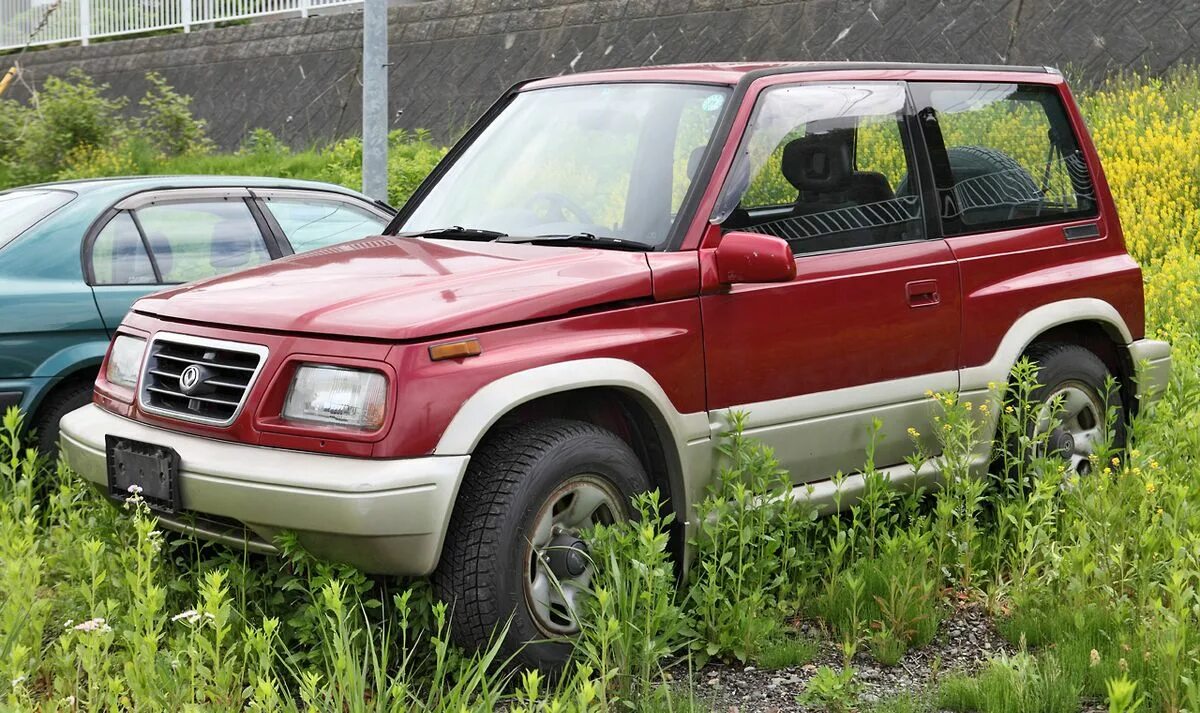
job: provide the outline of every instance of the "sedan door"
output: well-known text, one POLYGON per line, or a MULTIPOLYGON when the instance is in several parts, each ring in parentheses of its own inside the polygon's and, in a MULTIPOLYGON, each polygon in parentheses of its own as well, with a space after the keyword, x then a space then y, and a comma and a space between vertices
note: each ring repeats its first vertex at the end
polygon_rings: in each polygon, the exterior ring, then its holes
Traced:
POLYGON ((267 262, 280 255, 280 249, 266 237, 248 190, 221 188, 159 191, 132 196, 116 206, 107 220, 85 243, 85 262, 89 280, 104 322, 111 333, 138 298, 169 285, 192 281, 267 262))

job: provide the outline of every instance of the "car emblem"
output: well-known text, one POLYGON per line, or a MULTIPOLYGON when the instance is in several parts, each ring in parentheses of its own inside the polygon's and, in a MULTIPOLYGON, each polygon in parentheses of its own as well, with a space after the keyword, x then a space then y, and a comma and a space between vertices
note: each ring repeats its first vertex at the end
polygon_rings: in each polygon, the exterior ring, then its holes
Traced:
POLYGON ((201 369, 197 366, 193 364, 186 367, 181 373, 179 379, 180 390, 184 393, 190 393, 200 384, 202 375, 201 369))

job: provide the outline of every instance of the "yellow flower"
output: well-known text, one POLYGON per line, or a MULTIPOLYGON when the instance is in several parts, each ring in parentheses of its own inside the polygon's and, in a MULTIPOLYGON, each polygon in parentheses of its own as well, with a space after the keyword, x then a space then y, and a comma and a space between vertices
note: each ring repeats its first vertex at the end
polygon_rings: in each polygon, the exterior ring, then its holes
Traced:
POLYGON ((1156 484, 1152 481, 1147 481, 1145 487, 1147 494, 1153 494, 1156 490, 1156 484))
POLYGON ((982 413, 986 415, 987 415, 989 411, 987 403, 982 403, 979 408, 981 412, 982 413))
POLYGON ((1005 412, 1011 414, 1015 411, 1014 410, 1013 406, 1009 405, 1008 404, 1005 408, 1005 412))
POLYGON ((966 401, 968 402, 963 402, 963 406, 964 406, 966 410, 970 410, 973 408, 972 403, 973 402, 966 401))
POLYGON ((1157 461, 1151 458, 1150 463, 1150 468, 1155 469, 1159 468, 1159 465, 1157 461))
POLYGON ((989 381, 987 387, 989 390, 993 391, 997 389, 997 384, 993 381, 989 381))
POLYGON ((943 431, 949 432, 951 429, 951 425, 948 423, 944 423, 942 426, 943 431))
POLYGON ((1111 460, 1112 465, 1115 467, 1119 467, 1120 463, 1119 458, 1114 456, 1111 460))
POLYGON ((914 427, 909 427, 907 430, 909 437, 913 439, 916 439, 920 437, 920 433, 914 427))

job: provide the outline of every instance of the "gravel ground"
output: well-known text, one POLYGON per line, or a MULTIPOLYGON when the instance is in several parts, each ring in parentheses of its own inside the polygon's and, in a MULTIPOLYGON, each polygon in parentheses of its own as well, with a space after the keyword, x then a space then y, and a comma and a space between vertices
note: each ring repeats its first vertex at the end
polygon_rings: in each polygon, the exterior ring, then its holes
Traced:
MULTIPOLYGON (((942 622, 934 639, 928 646, 908 651, 897 666, 885 667, 863 652, 852 662, 860 689, 859 704, 868 708, 875 702, 901 693, 926 691, 935 675, 949 671, 974 672, 984 660, 1001 652, 1012 652, 1014 648, 998 634, 983 611, 975 607, 965 607, 955 611, 942 622)), ((819 666, 841 667, 841 656, 832 642, 822 642, 816 660, 800 666, 774 670, 710 664, 696 674, 694 693, 719 713, 775 713, 810 710, 798 704, 796 699, 819 666)), ((809 631, 802 624, 801 633, 820 639, 817 632, 809 631)))

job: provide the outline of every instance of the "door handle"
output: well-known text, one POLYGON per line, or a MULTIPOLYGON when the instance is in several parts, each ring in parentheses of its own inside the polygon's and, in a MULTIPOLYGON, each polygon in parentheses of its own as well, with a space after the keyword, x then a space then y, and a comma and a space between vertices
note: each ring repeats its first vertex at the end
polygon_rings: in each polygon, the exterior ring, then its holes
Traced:
POLYGON ((908 303, 912 308, 936 305, 940 303, 940 295, 937 280, 925 280, 911 281, 906 284, 906 295, 908 303))

